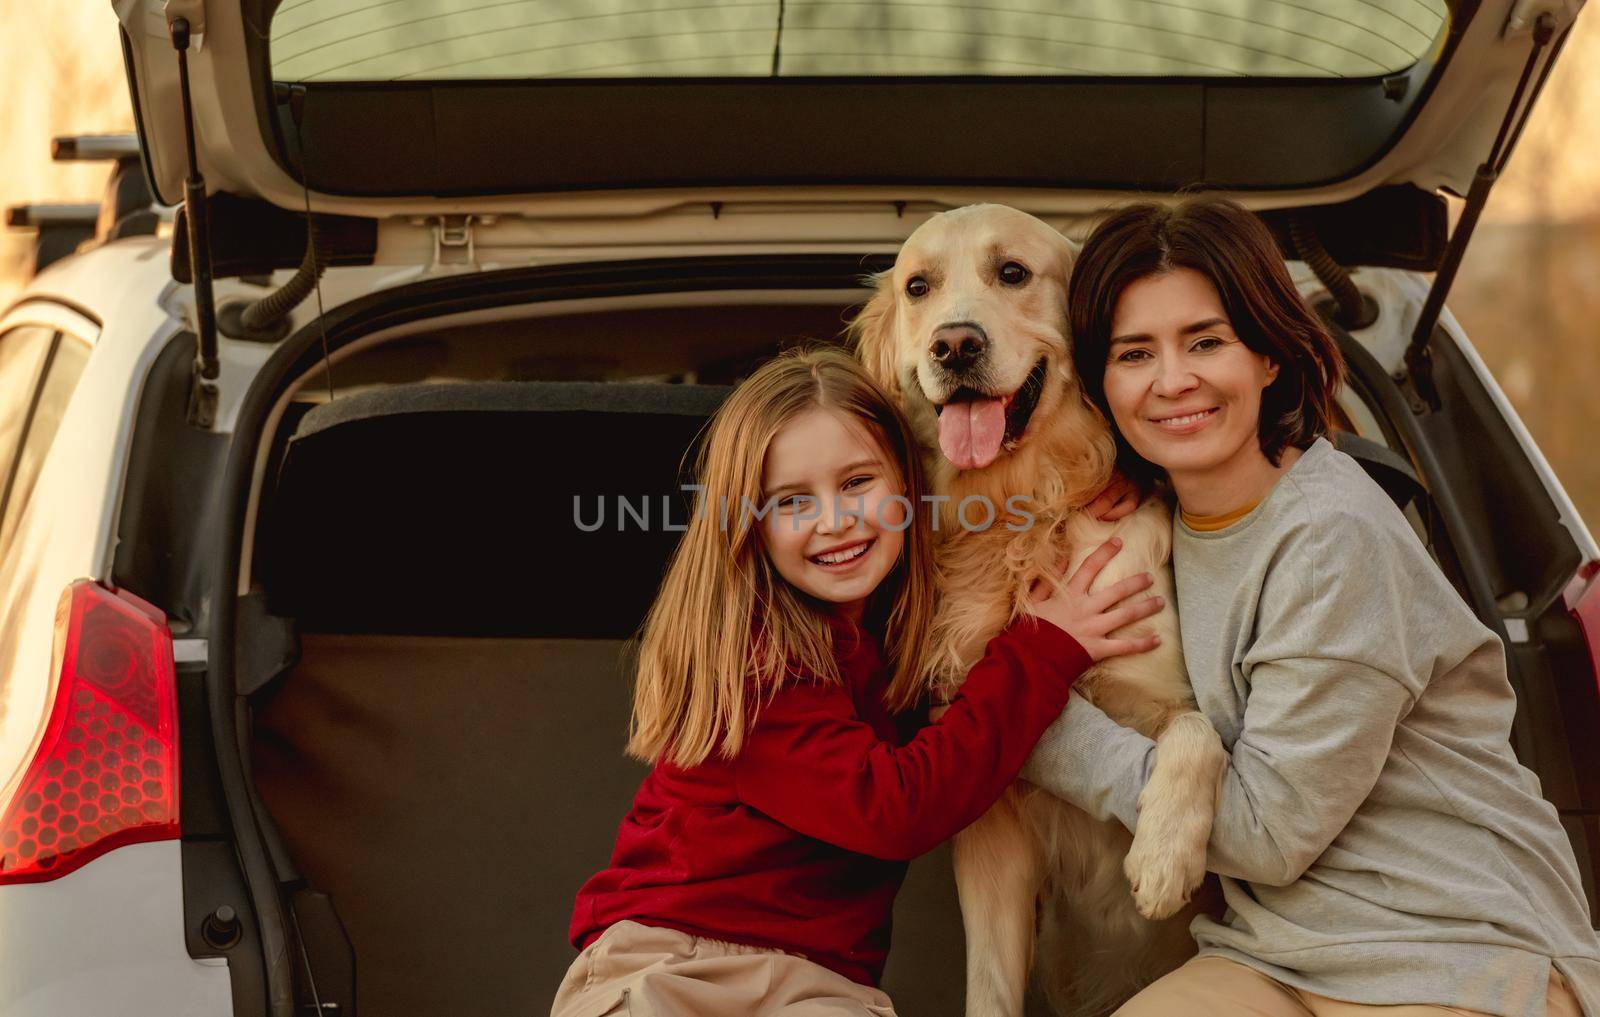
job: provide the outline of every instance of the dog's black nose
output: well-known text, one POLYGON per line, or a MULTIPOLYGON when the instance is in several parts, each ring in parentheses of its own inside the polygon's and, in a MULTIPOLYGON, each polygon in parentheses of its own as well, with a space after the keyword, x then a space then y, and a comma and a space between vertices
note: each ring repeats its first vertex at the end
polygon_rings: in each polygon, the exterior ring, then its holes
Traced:
POLYGON ((980 327, 969 323, 942 326, 935 330, 929 349, 930 355, 935 364, 953 373, 963 372, 971 368, 983 355, 987 346, 987 339, 980 327))

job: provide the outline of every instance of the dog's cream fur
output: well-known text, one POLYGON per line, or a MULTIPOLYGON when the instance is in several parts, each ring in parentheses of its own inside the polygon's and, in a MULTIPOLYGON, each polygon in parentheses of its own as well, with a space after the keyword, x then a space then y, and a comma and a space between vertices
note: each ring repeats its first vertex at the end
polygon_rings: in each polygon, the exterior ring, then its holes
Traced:
POLYGON ((1021 1017, 1030 964, 1037 948, 1042 986, 1059 1013, 1103 1014, 1195 951, 1186 927, 1196 908, 1186 903, 1202 877, 1224 752, 1212 727, 1196 710, 1183 665, 1169 569, 1170 517, 1163 503, 1152 498, 1119 523, 1105 524, 1080 510, 1109 479, 1115 452, 1108 425, 1083 396, 1074 373, 1066 315, 1066 285, 1074 250, 1058 232, 1031 216, 1003 206, 979 204, 936 215, 914 232, 852 327, 859 354, 876 378, 899 398, 925 448, 933 489, 943 495, 939 557, 943 588, 934 630, 936 695, 951 696, 993 635, 1031 608, 1030 586, 1070 558, 1069 572, 1113 533, 1125 546, 1097 578, 1095 589, 1147 570, 1169 606, 1126 632, 1160 632, 1159 649, 1098 663, 1078 680, 1074 692, 1157 742, 1156 766, 1141 796, 1137 837, 1115 822, 1103 823, 1021 780, 954 842, 954 864, 967 941, 967 1013, 973 1017, 1021 1017), (956 387, 929 354, 934 329, 957 322, 975 323, 989 339, 970 386, 995 395, 1016 392, 1040 357, 1047 359, 1046 384, 1022 434, 987 467, 960 472, 939 451, 937 408, 956 387), (1034 520, 1001 516, 987 529, 964 529, 956 511, 963 497, 982 495, 998 508, 1020 494, 1034 520), (1006 285, 997 273, 1010 260, 1032 273, 1023 285, 1006 285), (913 275, 929 281, 930 291, 914 300, 905 291, 913 275))

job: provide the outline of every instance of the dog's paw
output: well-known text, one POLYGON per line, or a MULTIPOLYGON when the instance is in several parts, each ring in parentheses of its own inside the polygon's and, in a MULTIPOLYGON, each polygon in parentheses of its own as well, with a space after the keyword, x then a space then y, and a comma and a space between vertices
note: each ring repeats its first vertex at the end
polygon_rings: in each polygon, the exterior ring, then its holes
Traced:
POLYGON ((1130 884, 1137 909, 1145 918, 1156 920, 1172 916, 1185 905, 1205 875, 1205 855, 1203 846, 1198 851, 1182 846, 1177 838, 1164 835, 1152 825, 1142 824, 1124 861, 1124 870, 1130 884))

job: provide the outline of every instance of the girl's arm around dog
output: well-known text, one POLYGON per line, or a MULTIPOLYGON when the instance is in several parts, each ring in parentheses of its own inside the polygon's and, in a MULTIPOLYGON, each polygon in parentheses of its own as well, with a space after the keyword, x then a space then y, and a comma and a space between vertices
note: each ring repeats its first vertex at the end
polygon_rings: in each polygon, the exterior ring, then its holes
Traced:
POLYGON ((788 684, 763 705, 734 765, 738 798, 801 833, 853 851, 885 859, 910 860, 932 849, 987 811, 1016 776, 1041 733, 1060 714, 1074 680, 1092 663, 1089 655, 1073 637, 1049 622, 1024 620, 993 639, 944 715, 901 746, 884 739, 856 708, 849 686, 805 680, 788 684))

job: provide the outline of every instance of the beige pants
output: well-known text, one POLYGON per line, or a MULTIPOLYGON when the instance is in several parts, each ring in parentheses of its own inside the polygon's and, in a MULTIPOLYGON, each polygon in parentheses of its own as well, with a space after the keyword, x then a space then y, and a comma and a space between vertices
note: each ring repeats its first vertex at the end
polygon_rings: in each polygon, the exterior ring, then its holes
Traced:
POLYGON ((768 1017, 896 1017, 890 998, 880 990, 860 984, 798 955, 693 936, 677 931, 624 920, 609 927, 574 960, 552 1004, 551 1017, 768 1017))
MULTIPOLYGON (((1289 987, 1250 967, 1225 958, 1210 956, 1195 958, 1149 986, 1117 1011, 1114 1017, 1379 1017, 1442 1017, 1446 1015, 1482 1017, 1481 1012, 1439 1005, 1365 1005, 1340 1001, 1289 987)), ((1552 966, 1547 998, 1547 1017, 1583 1017, 1581 1007, 1562 976, 1552 966)))

